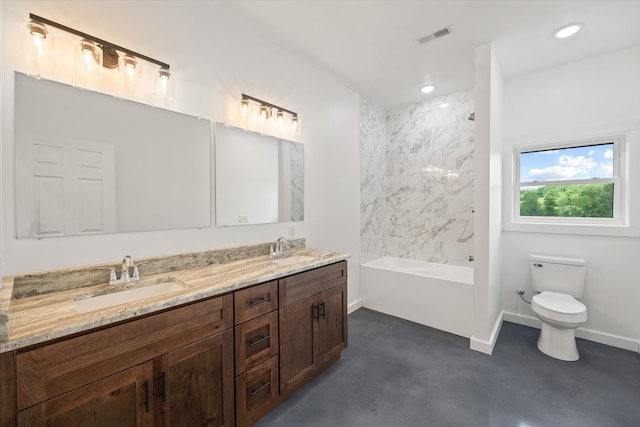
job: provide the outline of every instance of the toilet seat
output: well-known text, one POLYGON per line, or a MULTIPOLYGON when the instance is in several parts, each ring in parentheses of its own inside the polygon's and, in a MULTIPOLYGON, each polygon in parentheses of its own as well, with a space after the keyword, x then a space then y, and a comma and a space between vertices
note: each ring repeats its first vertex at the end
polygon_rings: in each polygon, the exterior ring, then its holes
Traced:
POLYGON ((537 314, 548 319, 558 322, 569 323, 584 323, 587 319, 586 306, 569 295, 547 291, 545 291, 532 297, 532 310, 537 314))

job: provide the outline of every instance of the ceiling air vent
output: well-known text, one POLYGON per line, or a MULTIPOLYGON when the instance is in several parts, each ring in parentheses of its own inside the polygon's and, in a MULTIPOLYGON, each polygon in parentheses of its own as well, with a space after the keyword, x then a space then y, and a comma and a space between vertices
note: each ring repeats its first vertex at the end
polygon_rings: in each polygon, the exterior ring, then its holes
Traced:
POLYGON ((426 43, 436 39, 441 38, 450 34, 454 31, 451 27, 445 27, 421 38, 416 40, 417 45, 423 45, 426 43))

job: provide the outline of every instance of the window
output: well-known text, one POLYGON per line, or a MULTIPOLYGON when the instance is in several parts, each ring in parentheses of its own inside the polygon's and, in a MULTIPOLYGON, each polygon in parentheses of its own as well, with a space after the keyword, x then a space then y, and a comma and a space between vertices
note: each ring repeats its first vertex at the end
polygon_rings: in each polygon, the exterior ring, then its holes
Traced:
POLYGON ((532 147, 517 148, 514 153, 516 183, 514 187, 513 222, 518 223, 580 225, 624 225, 625 216, 624 212, 625 200, 623 173, 624 157, 623 138, 618 137, 532 147))

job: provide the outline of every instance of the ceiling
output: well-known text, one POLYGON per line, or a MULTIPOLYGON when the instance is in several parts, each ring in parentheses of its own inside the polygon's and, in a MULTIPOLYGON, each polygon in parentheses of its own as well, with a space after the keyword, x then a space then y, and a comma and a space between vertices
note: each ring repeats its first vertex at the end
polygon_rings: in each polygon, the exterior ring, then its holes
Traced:
POLYGON ((253 24, 263 36, 294 54, 329 72, 346 86, 390 112, 414 103, 474 87, 474 49, 484 44, 492 42, 505 79, 512 77, 640 44, 640 1, 589 0, 511 0, 495 1, 473 0, 460 1, 346 0, 234 0, 226 4, 253 24), (552 37, 556 30, 570 23, 582 23, 583 29, 573 38, 560 40, 552 37), (415 41, 445 27, 451 28, 453 33, 421 45, 415 41), (422 94, 418 88, 430 82, 438 87, 429 95, 422 94))

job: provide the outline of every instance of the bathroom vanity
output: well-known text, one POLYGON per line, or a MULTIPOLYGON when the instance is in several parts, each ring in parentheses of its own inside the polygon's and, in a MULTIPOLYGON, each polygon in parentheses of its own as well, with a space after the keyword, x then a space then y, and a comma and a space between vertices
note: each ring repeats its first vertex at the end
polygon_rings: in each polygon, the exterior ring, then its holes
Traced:
POLYGON ((76 290, 19 299, 9 311, 9 321, 15 321, 15 335, 10 324, 9 341, 0 344, 0 390, 0 426, 95 425, 88 420, 100 420, 96 425, 175 426, 205 425, 216 426, 249 426, 338 359, 347 342, 347 255, 307 250, 304 256, 293 256, 278 264, 264 257, 171 272, 170 279, 182 284, 184 291, 84 313, 71 310, 76 290), (33 324, 33 332, 27 333, 29 321, 33 324))

